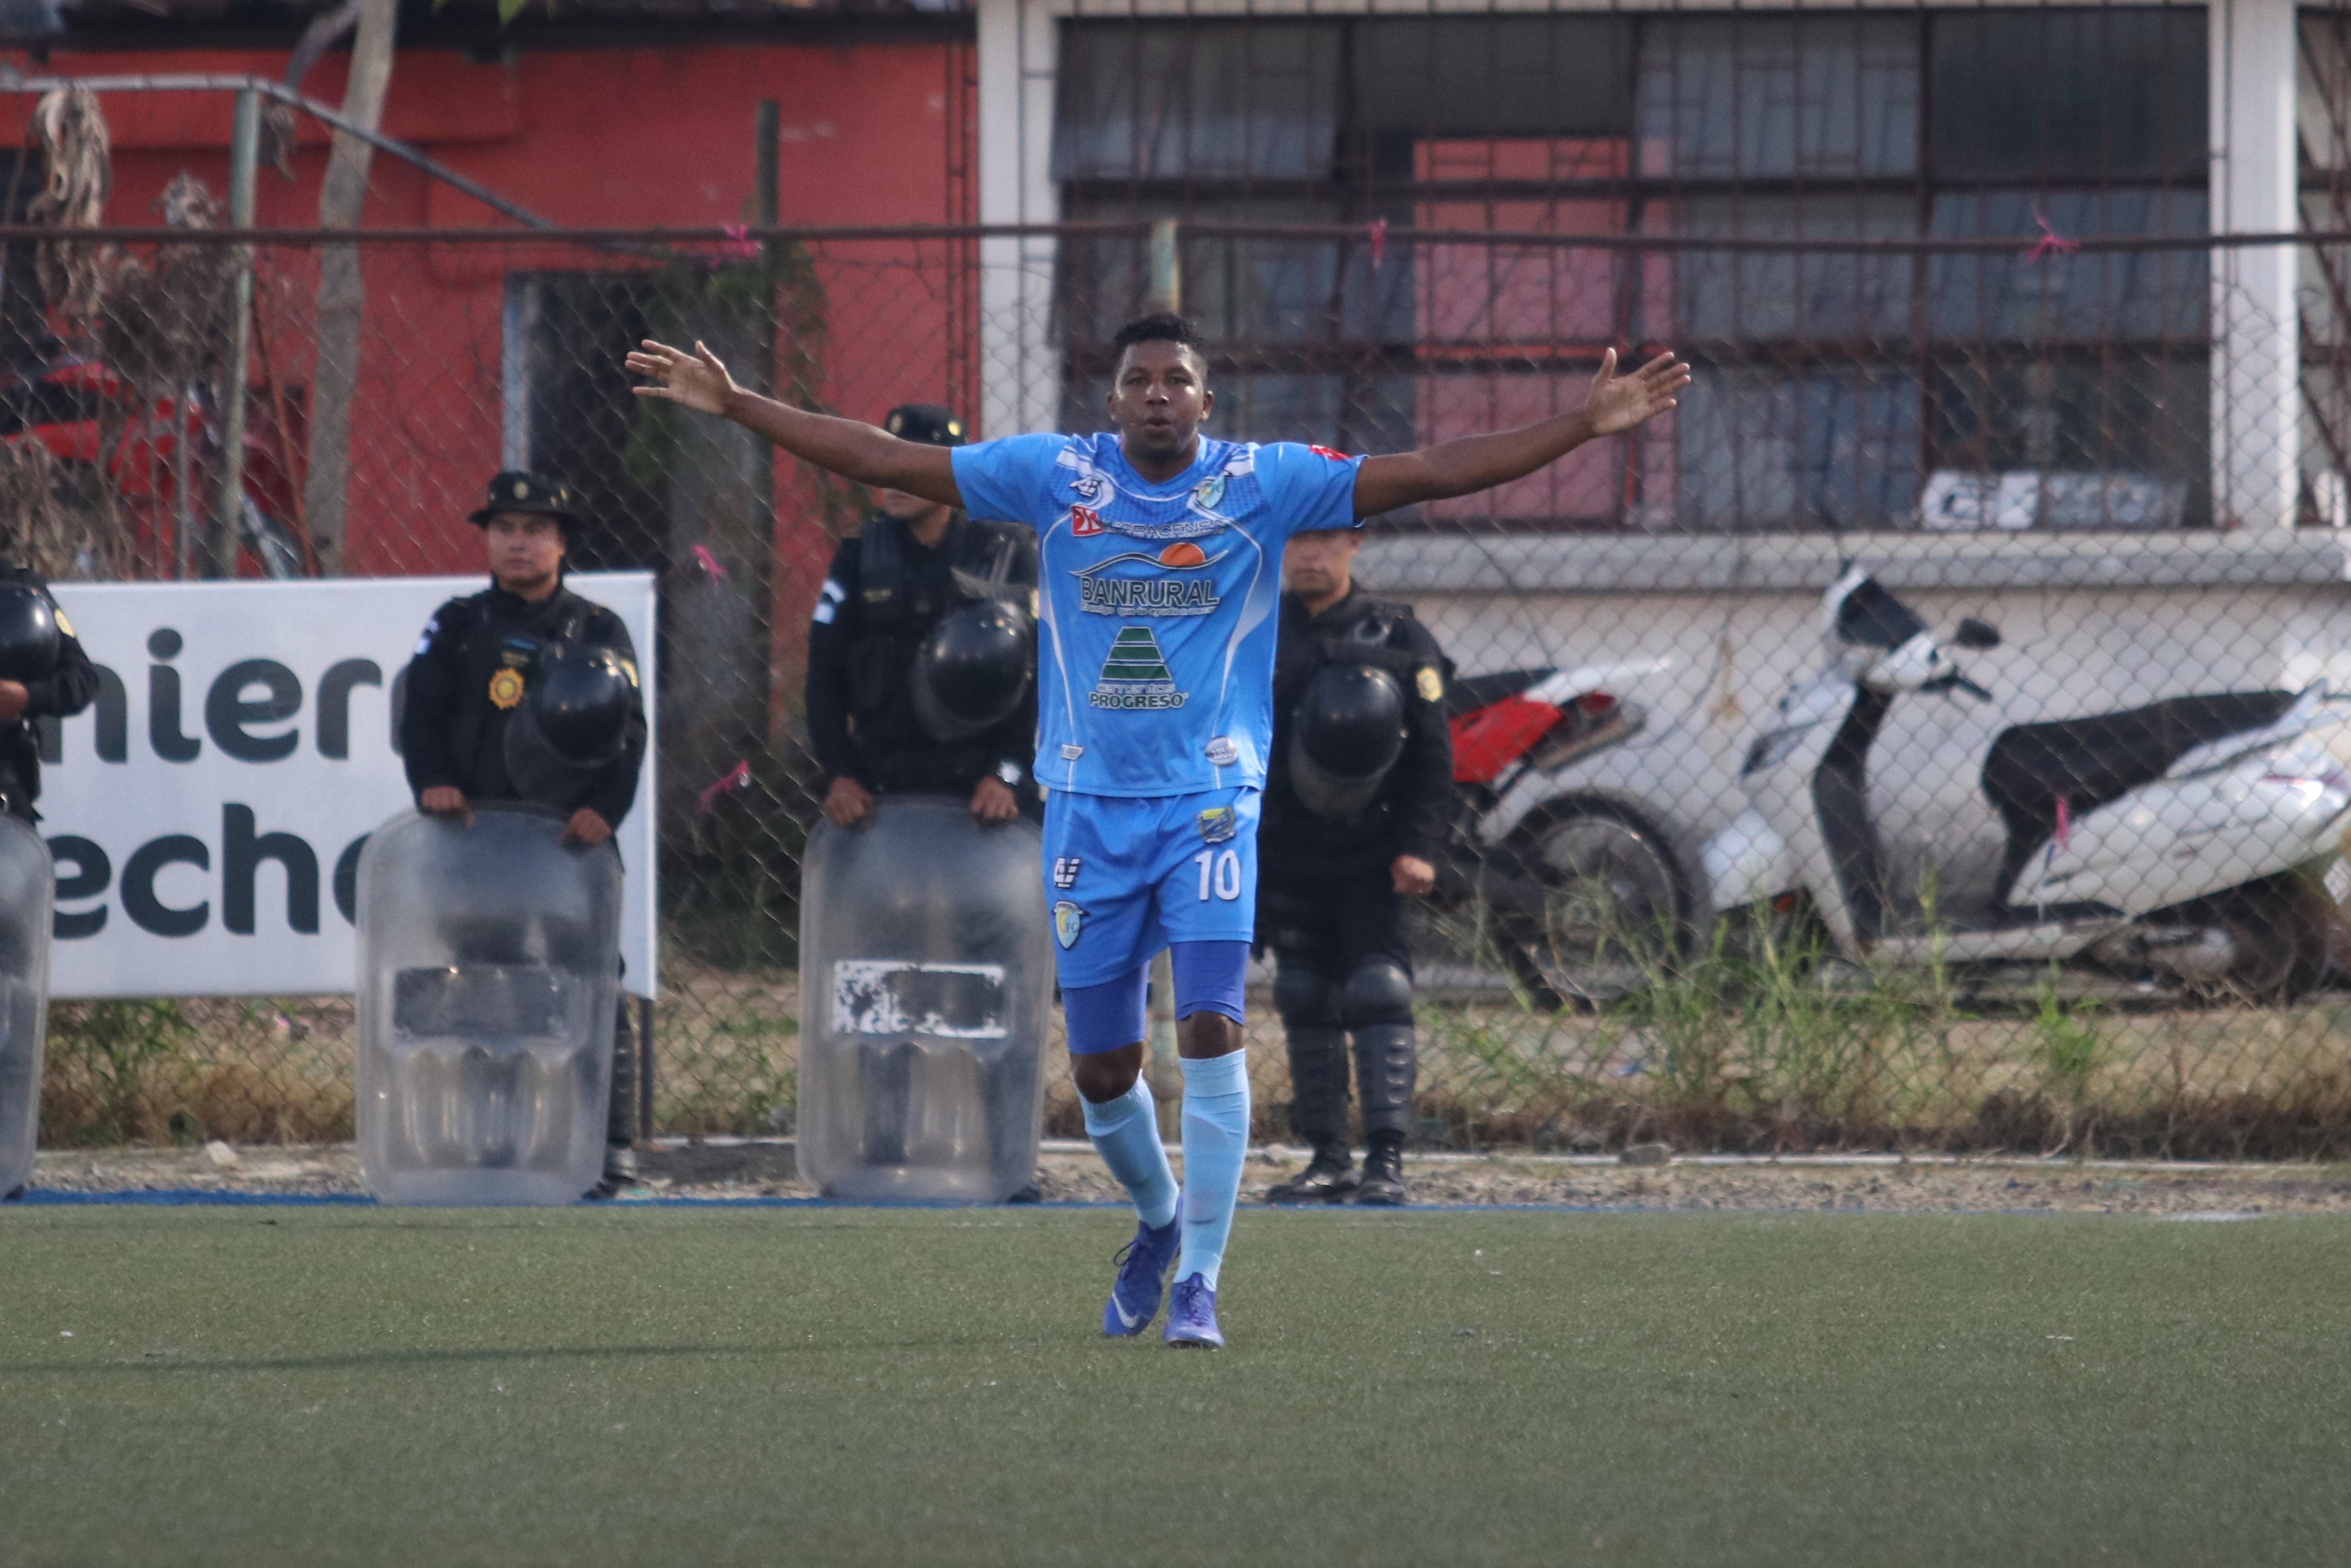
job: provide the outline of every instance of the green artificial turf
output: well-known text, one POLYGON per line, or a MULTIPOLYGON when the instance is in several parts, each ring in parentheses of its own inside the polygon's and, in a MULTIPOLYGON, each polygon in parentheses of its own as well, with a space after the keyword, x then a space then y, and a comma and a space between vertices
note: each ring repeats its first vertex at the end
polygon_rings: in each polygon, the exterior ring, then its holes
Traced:
POLYGON ((1244 1213, 1226 1282, 1221 1355, 1097 1337, 1101 1296, 1127 1224, 1113 1211, 678 1210, 643 1207, 528 1212, 13 1207, 0 1216, 0 1559, 10 1564, 921 1563, 1449 1564, 2324 1563, 2351 1558, 2351 1221, 2284 1218, 2221 1226, 2116 1218, 1244 1213))

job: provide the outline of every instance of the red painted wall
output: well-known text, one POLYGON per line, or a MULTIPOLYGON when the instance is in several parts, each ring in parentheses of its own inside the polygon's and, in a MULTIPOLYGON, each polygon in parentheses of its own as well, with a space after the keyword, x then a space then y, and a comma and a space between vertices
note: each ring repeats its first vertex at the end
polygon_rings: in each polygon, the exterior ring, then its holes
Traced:
MULTIPOLYGON (((961 51, 927 43, 831 47, 703 44, 665 49, 533 50, 488 65, 446 51, 407 51, 398 58, 384 128, 473 179, 561 224, 603 227, 724 225, 751 217, 756 104, 770 98, 783 105, 780 214, 788 225, 918 225, 967 219, 965 183, 951 177, 948 111, 970 97, 948 88, 961 51)), ((507 270, 616 265, 577 248, 386 245, 367 256, 368 319, 354 439, 350 570, 366 574, 475 570, 479 546, 464 519, 499 459, 502 422, 502 309, 507 270)), ((908 247, 825 256, 820 270, 831 311, 826 400, 842 412, 875 419, 893 402, 940 397, 970 312, 952 312, 943 247, 930 244, 917 267, 908 247)), ((184 168, 225 197, 231 108, 228 95, 111 93, 101 98, 115 145, 111 223, 153 223, 155 197, 184 168)), ((316 272, 312 253, 285 247, 260 258, 260 374, 283 386, 307 385, 316 272)), ((368 227, 469 226, 505 223, 474 201, 380 152, 373 162, 368 227)), ((74 53, 59 49, 40 68, 24 57, 5 57, 20 69, 80 77, 158 71, 281 74, 283 54, 212 51, 74 53)), ((265 169, 256 201, 260 225, 314 226, 327 138, 306 119, 298 127, 289 181, 265 169)), ((806 559, 825 553, 802 509, 804 489, 778 473, 778 607, 805 598, 806 559)), ((323 103, 340 102, 345 61, 338 56, 315 69, 304 91, 323 103)), ((21 137, 30 97, 0 97, 6 134, 21 137)), ((619 342, 581 344, 582 354, 624 352, 619 342)))

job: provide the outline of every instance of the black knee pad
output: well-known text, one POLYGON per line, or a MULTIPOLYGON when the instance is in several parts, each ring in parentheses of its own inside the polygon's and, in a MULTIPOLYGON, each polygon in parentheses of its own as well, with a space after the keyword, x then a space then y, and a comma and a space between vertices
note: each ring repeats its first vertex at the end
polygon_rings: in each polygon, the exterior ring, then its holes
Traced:
POLYGON ((1288 1026, 1334 1025, 1342 1021, 1333 988, 1325 975, 1285 955, 1278 955, 1273 997, 1277 1012, 1288 1026))
POLYGON ((1389 958, 1373 958, 1359 965, 1349 977, 1341 993, 1341 1007, 1349 1026, 1412 1023, 1413 982, 1409 974, 1401 965, 1389 958))

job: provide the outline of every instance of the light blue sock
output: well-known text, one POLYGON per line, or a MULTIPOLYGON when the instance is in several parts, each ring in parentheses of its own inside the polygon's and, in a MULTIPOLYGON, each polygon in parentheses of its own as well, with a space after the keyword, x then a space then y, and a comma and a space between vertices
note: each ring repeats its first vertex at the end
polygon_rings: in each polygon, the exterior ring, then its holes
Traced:
POLYGON ((1199 1273, 1211 1290, 1216 1289, 1238 1198, 1250 1126, 1250 1095, 1245 1051, 1236 1051, 1221 1057, 1180 1061, 1185 1084, 1181 1125, 1186 1165, 1181 1254, 1176 1276, 1179 1281, 1199 1273))
POLYGON ((1176 1219, 1179 1191, 1159 1135, 1154 1097, 1141 1076, 1125 1095, 1100 1104, 1081 1098, 1085 1127, 1099 1155, 1132 1197, 1143 1223, 1157 1230, 1176 1219))

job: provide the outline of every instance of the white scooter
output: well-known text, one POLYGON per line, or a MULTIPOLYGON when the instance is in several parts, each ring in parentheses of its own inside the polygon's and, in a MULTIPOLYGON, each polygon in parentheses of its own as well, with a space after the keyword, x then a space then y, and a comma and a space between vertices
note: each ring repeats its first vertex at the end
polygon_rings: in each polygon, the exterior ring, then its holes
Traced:
MULTIPOLYGON (((1975 967, 2084 965, 2136 986, 2280 999, 2310 989, 2325 972, 2334 906, 2319 888, 2351 813, 2351 774, 2327 742, 2344 742, 2351 705, 2325 687, 2180 696, 2131 710, 2000 729, 1970 778, 1941 781, 1989 802, 1988 831, 1963 843, 1889 846, 1881 840, 1880 801, 1919 781, 1886 779, 1902 761, 1872 755, 1896 701, 1952 703, 1952 727, 1966 719, 1959 706, 1992 703, 1908 606, 1856 567, 1823 596, 1826 667, 1796 682, 1779 705, 1777 727, 1755 740, 1740 778, 1750 808, 1707 841, 1701 858, 1715 912, 1806 896, 1844 956, 1975 967)), ((1998 630, 1970 618, 1952 639, 1960 650, 1997 647, 1998 630)))

